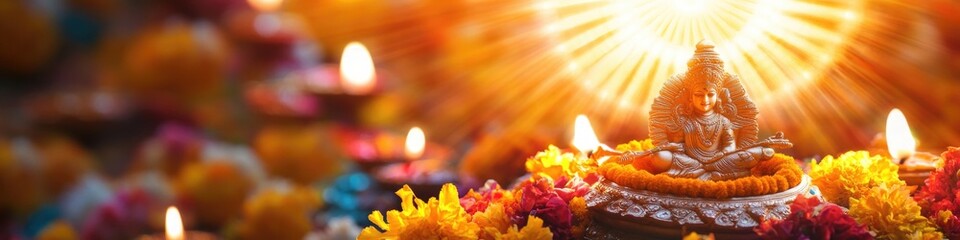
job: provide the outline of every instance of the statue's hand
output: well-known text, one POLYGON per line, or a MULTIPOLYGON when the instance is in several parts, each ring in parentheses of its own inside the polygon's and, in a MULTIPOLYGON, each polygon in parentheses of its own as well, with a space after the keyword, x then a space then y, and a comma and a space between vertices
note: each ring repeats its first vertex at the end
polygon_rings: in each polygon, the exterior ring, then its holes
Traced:
POLYGON ((770 148, 779 149, 785 149, 793 147, 793 144, 789 140, 785 138, 783 132, 779 132, 774 135, 768 138, 761 142, 761 146, 770 148))
POLYGON ((659 149, 666 151, 676 152, 680 152, 684 151, 684 146, 682 145, 683 144, 670 142, 671 143, 662 144, 664 145, 659 146, 659 149))

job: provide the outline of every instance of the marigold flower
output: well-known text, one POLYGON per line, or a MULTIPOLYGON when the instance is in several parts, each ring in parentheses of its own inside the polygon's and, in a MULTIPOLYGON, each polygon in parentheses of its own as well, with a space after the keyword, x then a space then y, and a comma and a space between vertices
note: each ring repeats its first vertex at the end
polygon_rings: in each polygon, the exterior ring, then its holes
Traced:
POLYGON ((939 211, 936 217, 936 223, 939 228, 944 234, 948 239, 960 239, 960 219, 949 211, 939 211))
POLYGON ((573 220, 574 224, 572 233, 575 238, 579 239, 583 237, 584 231, 587 226, 592 223, 592 219, 587 208, 584 198, 580 197, 575 197, 568 204, 571 212, 573 215, 573 220))
POLYGON ((391 210, 387 212, 386 217, 379 211, 374 211, 369 216, 369 220, 377 227, 371 226, 363 229, 358 239, 477 239, 481 228, 475 223, 470 221, 470 216, 460 204, 456 187, 448 183, 443 186, 438 199, 432 197, 426 202, 416 198, 411 188, 407 184, 395 193, 401 198, 401 211, 391 210))
POLYGON ((512 220, 514 224, 521 225, 526 223, 528 216, 535 216, 541 218, 550 228, 553 234, 554 239, 568 239, 572 237, 572 214, 566 202, 558 195, 554 189, 554 183, 548 178, 538 178, 534 180, 525 182, 519 188, 517 199, 516 208, 513 212, 512 220))
POLYGON ((905 185, 897 184, 890 185, 882 184, 862 193, 860 197, 850 199, 851 206, 849 214, 861 224, 866 224, 873 233, 880 239, 943 239, 942 235, 929 220, 922 216, 920 206, 909 196, 909 190, 905 185))
POLYGON ((239 232, 244 239, 302 239, 312 228, 310 214, 318 208, 321 204, 319 193, 310 188, 285 185, 279 185, 279 187, 269 188, 254 195, 245 202, 243 208, 243 222, 240 223, 239 232))
POLYGON ((898 166, 890 160, 878 155, 871 156, 867 151, 846 152, 838 157, 828 156, 819 161, 812 163, 810 173, 812 183, 819 188, 826 200, 845 207, 850 205, 849 199, 858 197, 871 188, 884 184, 894 185, 899 184, 906 184, 898 177, 898 166))
POLYGON ((803 174, 798 165, 793 158, 782 154, 775 154, 773 158, 760 163, 751 170, 753 175, 732 180, 722 181, 706 181, 695 179, 671 177, 665 174, 654 174, 650 172, 636 167, 632 164, 624 164, 613 162, 609 162, 599 167, 598 172, 607 179, 619 185, 636 189, 689 197, 696 197, 722 199, 733 197, 752 196, 762 195, 785 191, 799 183, 803 174))
MULTIPOLYGON (((937 218, 941 211, 946 211, 951 212, 951 215, 957 215, 960 211, 960 176, 956 173, 960 172, 960 148, 951 147, 941 155, 944 160, 944 166, 932 173, 929 178, 925 180, 925 184, 921 187, 914 197, 918 202, 922 209, 923 215, 931 219, 937 218)), ((960 236, 953 236, 947 231, 948 237, 955 238, 960 238, 960 236)))
POLYGON ((701 235, 695 232, 691 232, 691 233, 683 237, 683 240, 713 240, 715 239, 714 234, 705 235, 701 235))
POLYGON ((574 176, 578 176, 585 179, 589 173, 593 172, 596 167, 595 162, 590 159, 584 158, 580 158, 569 152, 564 152, 555 146, 550 145, 546 150, 539 152, 533 157, 527 159, 526 164, 527 171, 536 175, 545 175, 555 180, 561 177, 565 177, 569 178, 574 176))
POLYGON ((838 205, 830 203, 823 203, 818 199, 813 197, 809 198, 799 194, 791 205, 791 214, 783 219, 766 220, 753 230, 763 239, 872 239, 872 235, 867 231, 866 227, 859 224, 847 214, 838 205))
POLYGON ((527 221, 526 226, 519 230, 516 224, 512 226, 504 233, 502 233, 495 228, 491 227, 486 228, 485 230, 493 239, 500 240, 547 240, 552 239, 553 235, 548 228, 543 226, 543 220, 534 216, 530 216, 527 221))

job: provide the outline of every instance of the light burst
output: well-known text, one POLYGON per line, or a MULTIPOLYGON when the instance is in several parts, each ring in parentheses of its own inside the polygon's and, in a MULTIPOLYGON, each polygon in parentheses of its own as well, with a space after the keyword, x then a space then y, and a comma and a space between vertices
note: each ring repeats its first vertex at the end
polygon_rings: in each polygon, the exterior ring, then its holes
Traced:
POLYGON ((822 74, 833 61, 838 50, 860 22, 857 18, 861 1, 845 1, 828 4, 786 0, 759 0, 755 1, 733 0, 707 1, 695 0, 603 1, 573 1, 541 0, 536 7, 548 18, 547 32, 555 41, 558 55, 575 66, 583 66, 583 70, 573 69, 572 73, 584 89, 597 93, 613 93, 617 98, 600 98, 623 108, 648 110, 650 101, 655 97, 660 85, 672 75, 686 71, 686 62, 691 56, 696 42, 705 39, 715 42, 729 72, 740 75, 748 91, 755 100, 770 102, 774 96, 783 96, 803 87, 822 74))
MULTIPOLYGON (((372 55, 388 64, 378 65, 399 72, 427 69, 432 73, 417 75, 416 80, 429 85, 425 94, 417 94, 422 109, 408 116, 426 123, 439 140, 458 141, 488 130, 517 134, 538 134, 566 143, 570 138, 568 129, 578 113, 590 116, 602 141, 612 143, 645 138, 650 104, 667 78, 682 72, 698 41, 705 38, 715 43, 728 72, 739 75, 752 99, 760 109, 761 138, 779 130, 796 142, 795 153, 800 157, 864 148, 874 135, 883 131, 883 117, 892 107, 902 108, 909 118, 930 120, 915 129, 920 139, 936 139, 932 149, 960 141, 960 137, 938 111, 944 100, 929 96, 932 84, 917 79, 931 75, 931 61, 938 50, 936 30, 931 32, 926 5, 899 0, 462 0, 434 4, 413 0, 402 14, 369 16, 358 14, 349 18, 366 26, 340 29, 325 17, 337 12, 313 15, 314 32, 322 39, 325 33, 331 38, 371 39, 382 43, 371 45, 372 55)), ((330 8, 298 6, 303 12, 330 8)), ((356 0, 373 5, 374 0, 356 0)), ((316 1, 290 0, 312 4, 316 1)))

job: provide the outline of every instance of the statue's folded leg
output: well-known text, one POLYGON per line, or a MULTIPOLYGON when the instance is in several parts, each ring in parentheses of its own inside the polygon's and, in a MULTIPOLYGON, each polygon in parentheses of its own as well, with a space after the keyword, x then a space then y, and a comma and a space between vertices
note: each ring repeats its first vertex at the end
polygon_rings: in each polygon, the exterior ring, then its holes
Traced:
POLYGON ((697 178, 702 175, 703 175, 705 171, 702 164, 698 161, 685 155, 676 153, 671 157, 673 158, 670 166, 666 173, 670 176, 684 178, 697 178))

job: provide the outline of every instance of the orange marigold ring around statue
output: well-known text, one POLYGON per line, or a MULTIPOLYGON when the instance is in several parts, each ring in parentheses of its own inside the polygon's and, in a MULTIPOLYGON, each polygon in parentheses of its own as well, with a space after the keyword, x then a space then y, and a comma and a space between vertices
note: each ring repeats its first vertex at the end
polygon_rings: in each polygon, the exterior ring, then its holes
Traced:
POLYGON ((696 179, 670 177, 665 174, 653 174, 645 170, 638 169, 632 164, 624 165, 612 162, 602 165, 599 169, 600 176, 618 185, 636 190, 648 191, 685 197, 719 199, 725 199, 733 197, 742 197, 766 195, 785 191, 799 184, 803 174, 799 167, 792 157, 776 153, 773 158, 760 163, 751 170, 751 176, 732 180, 718 181, 704 181, 696 179))

